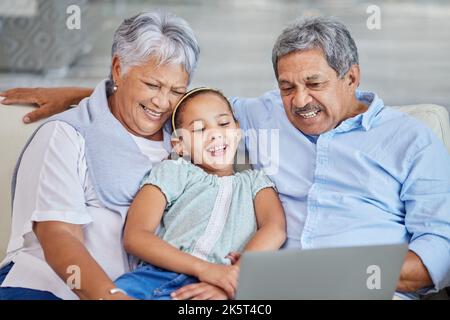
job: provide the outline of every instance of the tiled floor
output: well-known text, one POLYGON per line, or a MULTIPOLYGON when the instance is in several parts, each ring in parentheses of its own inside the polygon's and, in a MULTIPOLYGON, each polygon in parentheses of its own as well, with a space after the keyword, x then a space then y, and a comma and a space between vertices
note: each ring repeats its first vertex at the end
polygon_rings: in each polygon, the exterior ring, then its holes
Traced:
POLYGON ((443 105, 450 109, 450 1, 367 1, 352 0, 336 1, 332 0, 310 1, 288 0, 205 0, 183 1, 179 0, 131 1, 97 1, 92 2, 88 10, 96 16, 97 28, 88 32, 96 32, 98 36, 91 52, 77 60, 64 74, 52 73, 46 75, 18 73, 0 73, 0 89, 18 86, 46 86, 73 85, 92 86, 109 73, 109 56, 112 34, 123 18, 144 10, 160 8, 169 10, 185 18, 197 33, 202 50, 200 64, 193 82, 194 86, 202 84, 220 88, 229 95, 254 96, 276 87, 270 60, 272 46, 277 35, 288 22, 297 17, 320 14, 337 16, 349 27, 358 45, 363 79, 360 88, 374 90, 389 104, 433 103, 443 105), (378 5, 381 10, 381 30, 369 30, 366 25, 369 14, 365 12, 370 4, 378 5))

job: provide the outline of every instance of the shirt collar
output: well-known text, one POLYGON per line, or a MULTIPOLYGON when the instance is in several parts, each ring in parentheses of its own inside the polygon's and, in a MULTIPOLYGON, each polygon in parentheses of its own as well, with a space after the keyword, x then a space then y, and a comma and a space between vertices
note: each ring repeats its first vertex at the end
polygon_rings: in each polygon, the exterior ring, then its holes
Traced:
POLYGON ((367 91, 361 91, 357 90, 355 93, 357 99, 361 102, 368 106, 368 108, 365 112, 358 115, 354 117, 347 119, 340 124, 336 129, 336 131, 348 131, 357 127, 362 127, 366 132, 370 129, 374 121, 379 113, 384 107, 383 100, 378 97, 375 93, 367 91))

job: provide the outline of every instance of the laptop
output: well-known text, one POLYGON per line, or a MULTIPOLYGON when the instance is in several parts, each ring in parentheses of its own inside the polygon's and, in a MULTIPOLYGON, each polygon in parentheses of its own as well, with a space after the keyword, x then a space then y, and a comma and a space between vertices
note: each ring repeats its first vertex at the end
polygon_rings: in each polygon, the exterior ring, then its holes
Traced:
POLYGON ((241 263, 238 287, 236 294, 236 300, 260 300, 335 299, 347 299, 351 300, 368 299, 387 299, 392 300, 399 277, 401 267, 408 249, 407 244, 398 244, 394 245, 386 245, 351 247, 301 250, 286 249, 278 251, 262 252, 248 252, 243 254, 241 263))

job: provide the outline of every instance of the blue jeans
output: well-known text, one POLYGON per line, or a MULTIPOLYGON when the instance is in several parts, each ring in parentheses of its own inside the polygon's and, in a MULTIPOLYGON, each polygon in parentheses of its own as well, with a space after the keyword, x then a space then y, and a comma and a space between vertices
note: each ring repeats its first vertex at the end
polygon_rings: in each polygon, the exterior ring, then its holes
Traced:
POLYGON ((141 264, 135 271, 121 275, 115 282, 116 286, 121 289, 126 291, 128 295, 137 299, 148 300, 170 300, 171 298, 170 294, 180 288, 186 285, 198 282, 197 278, 183 274, 181 274, 158 268, 148 264, 141 264))
MULTIPOLYGON (((0 287, 0 300, 62 300, 50 292, 25 288, 15 287, 0 287)), ((12 267, 13 267, 14 263, 12 262, 0 269, 0 285, 2 284, 12 267)))

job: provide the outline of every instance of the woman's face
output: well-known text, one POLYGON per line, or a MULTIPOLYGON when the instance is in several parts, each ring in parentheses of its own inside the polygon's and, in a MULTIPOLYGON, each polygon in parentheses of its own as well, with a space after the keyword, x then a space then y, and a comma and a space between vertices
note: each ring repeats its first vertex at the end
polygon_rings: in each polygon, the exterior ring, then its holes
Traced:
POLYGON ((117 91, 109 97, 109 101, 113 115, 126 127, 129 132, 135 135, 155 140, 162 140, 162 134, 161 129, 168 118, 170 117, 175 106, 187 89, 189 77, 182 64, 170 64, 158 65, 157 59, 152 58, 146 63, 142 65, 129 68, 125 73, 122 72, 119 58, 115 57, 113 60, 113 78, 117 87, 117 91))
POLYGON ((233 171, 233 165, 234 159, 239 142, 242 136, 238 124, 235 120, 229 107, 223 98, 213 93, 204 93, 191 98, 182 108, 180 116, 180 127, 178 131, 181 138, 182 149, 183 155, 189 155, 194 163, 202 168, 207 172, 219 175, 230 175, 233 171))

